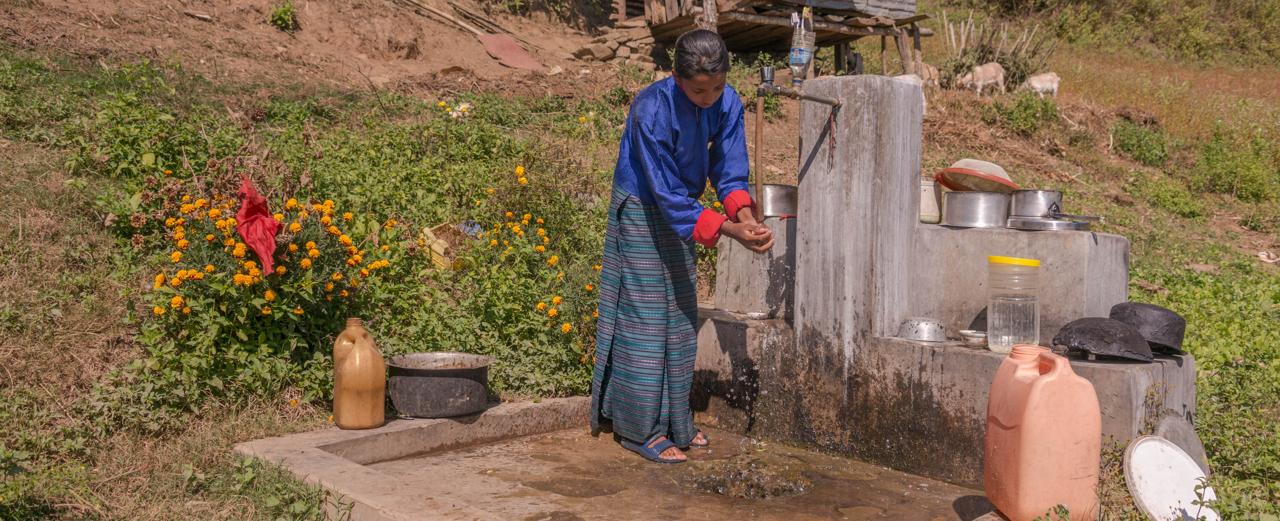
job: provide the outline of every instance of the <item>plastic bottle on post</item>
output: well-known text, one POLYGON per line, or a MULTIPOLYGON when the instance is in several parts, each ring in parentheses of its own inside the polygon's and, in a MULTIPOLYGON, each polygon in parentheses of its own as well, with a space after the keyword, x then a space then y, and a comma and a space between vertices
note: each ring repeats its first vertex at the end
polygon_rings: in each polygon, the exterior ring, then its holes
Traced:
POLYGON ((1000 256, 989 256, 987 324, 988 346, 991 351, 1008 354, 1013 346, 1019 344, 1039 344, 1039 316, 1038 293, 1040 260, 1000 256))

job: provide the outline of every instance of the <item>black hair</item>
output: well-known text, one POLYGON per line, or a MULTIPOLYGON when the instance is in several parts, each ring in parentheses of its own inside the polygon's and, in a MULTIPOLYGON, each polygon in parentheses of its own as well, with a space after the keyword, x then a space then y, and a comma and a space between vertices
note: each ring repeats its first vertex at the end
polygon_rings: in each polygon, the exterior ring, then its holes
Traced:
POLYGON ((674 64, 674 71, 677 76, 686 80, 702 74, 709 75, 726 74, 730 68, 730 59, 726 44, 716 32, 704 29, 699 29, 684 33, 677 39, 674 64))

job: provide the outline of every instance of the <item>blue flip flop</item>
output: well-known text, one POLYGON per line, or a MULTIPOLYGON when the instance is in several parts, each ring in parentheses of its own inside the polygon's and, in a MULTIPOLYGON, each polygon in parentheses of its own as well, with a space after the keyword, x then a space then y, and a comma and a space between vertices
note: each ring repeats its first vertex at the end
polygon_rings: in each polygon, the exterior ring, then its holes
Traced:
POLYGON ((671 441, 664 436, 653 436, 643 444, 634 442, 625 438, 621 442, 622 446, 640 455, 646 459, 653 462, 665 464, 674 464, 683 463, 687 460, 680 460, 664 459, 661 455, 664 451, 675 446, 671 441), (661 440, 655 442, 659 437, 661 440))

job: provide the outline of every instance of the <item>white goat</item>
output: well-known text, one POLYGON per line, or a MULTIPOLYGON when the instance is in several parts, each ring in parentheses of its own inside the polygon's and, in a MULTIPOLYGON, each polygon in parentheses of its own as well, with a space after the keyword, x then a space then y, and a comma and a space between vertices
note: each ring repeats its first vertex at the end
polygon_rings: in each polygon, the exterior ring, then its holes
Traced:
POLYGON ((998 62, 991 62, 986 64, 976 66, 969 72, 961 76, 957 80, 957 84, 964 89, 973 88, 980 97, 987 86, 996 86, 1002 94, 1006 91, 1004 82, 1005 70, 998 62))
POLYGON ((1047 94, 1051 96, 1056 97, 1060 81, 1060 76, 1053 72, 1046 72, 1029 77, 1024 83, 1022 87, 1036 93, 1042 98, 1047 94))
POLYGON ((937 88, 939 84, 940 75, 937 67, 921 62, 918 67, 919 69, 918 74, 922 80, 925 87, 932 87, 937 88))

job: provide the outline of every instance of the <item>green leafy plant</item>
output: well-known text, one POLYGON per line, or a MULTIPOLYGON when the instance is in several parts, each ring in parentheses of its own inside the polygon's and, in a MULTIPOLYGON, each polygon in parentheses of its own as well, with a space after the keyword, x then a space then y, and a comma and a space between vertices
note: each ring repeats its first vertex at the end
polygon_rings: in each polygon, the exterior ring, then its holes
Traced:
POLYGON ((274 5, 271 12, 268 20, 271 25, 282 31, 289 32, 294 32, 300 29, 300 25, 297 16, 296 10, 293 4, 292 0, 285 0, 284 2, 274 5))
POLYGON ((1251 202, 1280 200, 1280 150, 1260 133, 1256 131, 1251 135, 1219 128, 1214 131, 1212 138, 1202 146, 1200 156, 1194 168, 1193 181, 1196 188, 1213 192, 1230 194, 1241 200, 1251 202))
POLYGON ((1125 119, 1121 119, 1116 122, 1112 129, 1112 134, 1115 148, 1133 160, 1148 166, 1161 166, 1166 162, 1169 156, 1167 138, 1160 130, 1135 123, 1125 119))
POLYGON ((1205 216, 1206 212, 1202 200, 1193 195, 1180 181, 1166 176, 1160 175, 1149 178, 1135 177, 1128 188, 1130 192, 1157 207, 1180 217, 1189 218, 1199 218, 1205 216))
POLYGON ((997 101, 988 107, 984 115, 984 120, 989 124, 999 124, 1019 135, 1026 137, 1034 135, 1042 129, 1058 120, 1059 114, 1056 102, 1051 98, 1041 98, 1029 92, 1024 92, 1017 95, 1012 102, 997 101))

